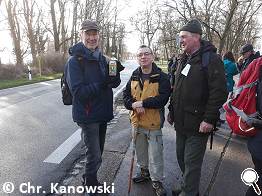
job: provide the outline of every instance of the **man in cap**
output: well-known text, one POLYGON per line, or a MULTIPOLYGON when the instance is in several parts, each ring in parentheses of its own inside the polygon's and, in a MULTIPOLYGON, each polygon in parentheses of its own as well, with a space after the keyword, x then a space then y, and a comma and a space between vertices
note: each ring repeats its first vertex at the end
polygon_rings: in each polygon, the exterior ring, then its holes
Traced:
POLYGON ((65 73, 67 82, 73 98, 72 107, 72 115, 73 119, 82 129, 81 137, 86 147, 86 161, 85 172, 83 176, 83 184, 86 186, 95 186, 99 185, 97 178, 97 172, 101 164, 107 126, 107 122, 113 118, 113 95, 112 88, 116 87, 121 83, 120 79, 119 68, 117 74, 113 78, 108 76, 108 63, 105 57, 98 48, 99 42, 99 29, 96 22, 89 20, 85 20, 82 24, 80 29, 81 41, 69 49, 70 58, 68 60, 65 66, 65 73))
POLYGON ((245 45, 241 47, 240 53, 242 56, 243 62, 238 62, 238 67, 241 73, 242 72, 246 69, 246 68, 252 61, 260 56, 260 55, 259 51, 255 52, 252 44, 249 43, 245 44, 245 45))
POLYGON ((213 131, 217 121, 219 118, 219 109, 226 100, 227 96, 226 82, 224 68, 222 60, 216 53, 216 48, 208 41, 201 40, 202 30, 200 22, 194 19, 184 25, 180 30, 180 45, 183 53, 179 58, 177 68, 175 75, 175 81, 172 95, 171 96, 171 107, 170 112, 172 112, 173 119, 168 119, 169 123, 174 124, 176 132, 176 150, 178 163, 183 175, 183 182, 181 188, 173 191, 173 195, 188 196, 194 196, 199 195, 199 188, 202 163, 205 152, 209 134, 213 131))

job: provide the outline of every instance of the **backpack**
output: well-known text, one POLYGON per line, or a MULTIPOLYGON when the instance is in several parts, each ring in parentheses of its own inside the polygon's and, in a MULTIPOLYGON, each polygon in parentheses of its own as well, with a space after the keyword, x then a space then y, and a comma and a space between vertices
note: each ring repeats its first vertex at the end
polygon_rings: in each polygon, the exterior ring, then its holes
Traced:
POLYGON ((256 135, 257 131, 258 131, 254 124, 261 125, 262 121, 258 112, 257 111, 257 104, 256 93, 257 87, 259 80, 260 71, 262 67, 262 58, 258 58, 251 62, 245 70, 244 70, 240 76, 239 81, 236 88, 233 92, 233 97, 226 102, 223 107, 226 112, 226 119, 229 126, 235 134, 245 136, 252 136, 256 135))
POLYGON ((64 105, 72 105, 72 95, 70 91, 69 87, 66 80, 65 73, 65 69, 61 78, 61 84, 62 100, 64 105))
MULTIPOLYGON (((65 73, 67 68, 67 64, 66 63, 64 70, 64 71, 61 78, 61 86, 62 100, 64 105, 72 105, 72 100, 73 98, 67 82, 66 79, 66 75, 65 73)), ((78 57, 77 60, 78 60, 81 67, 83 68, 82 61, 82 57, 78 57)))

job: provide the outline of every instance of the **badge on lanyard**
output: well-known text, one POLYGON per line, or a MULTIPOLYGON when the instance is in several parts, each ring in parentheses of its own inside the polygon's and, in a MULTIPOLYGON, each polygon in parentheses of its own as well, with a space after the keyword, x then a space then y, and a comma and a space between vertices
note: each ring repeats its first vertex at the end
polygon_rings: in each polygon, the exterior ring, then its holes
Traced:
POLYGON ((190 64, 187 64, 181 72, 181 74, 184 74, 182 75, 187 76, 191 66, 190 64))

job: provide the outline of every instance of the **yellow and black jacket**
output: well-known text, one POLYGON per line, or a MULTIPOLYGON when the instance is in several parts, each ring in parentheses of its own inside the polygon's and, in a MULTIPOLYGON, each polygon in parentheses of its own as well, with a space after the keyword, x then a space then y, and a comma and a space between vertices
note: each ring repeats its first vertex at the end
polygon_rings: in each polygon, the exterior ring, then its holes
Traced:
POLYGON ((168 101, 170 95, 171 89, 169 80, 167 75, 159 68, 153 63, 152 66, 152 71, 150 75, 149 80, 145 80, 143 83, 142 76, 142 72, 141 68, 137 68, 133 73, 130 79, 127 84, 125 89, 123 93, 124 104, 127 109, 131 110, 130 115, 130 119, 132 124, 146 129, 152 130, 156 130, 161 128, 163 124, 164 120, 164 107, 168 101), (145 114, 139 116, 132 110, 132 104, 136 101, 143 101, 143 106, 145 109, 145 114))

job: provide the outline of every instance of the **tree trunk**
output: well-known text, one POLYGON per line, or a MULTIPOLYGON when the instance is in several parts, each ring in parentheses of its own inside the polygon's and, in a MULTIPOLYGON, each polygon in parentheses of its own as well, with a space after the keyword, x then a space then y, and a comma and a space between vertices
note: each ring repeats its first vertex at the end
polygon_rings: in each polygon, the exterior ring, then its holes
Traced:
POLYGON ((12 5, 11 0, 9 0, 7 4, 6 3, 6 8, 8 16, 8 22, 10 27, 10 31, 14 47, 14 51, 16 58, 16 72, 19 76, 20 73, 22 73, 24 63, 23 62, 23 57, 20 43, 21 41, 20 27, 19 24, 20 24, 17 18, 16 11, 17 0, 13 3, 16 5, 12 5))
POLYGON ((231 3, 228 17, 226 19, 226 23, 223 34, 222 33, 221 39, 219 44, 219 48, 218 52, 220 55, 224 47, 226 40, 227 37, 229 32, 230 32, 232 23, 233 15, 234 15, 237 8, 238 4, 237 0, 232 0, 232 3, 231 3))
POLYGON ((73 19, 72 23, 71 36, 72 40, 71 41, 71 45, 72 45, 76 44, 77 40, 77 35, 76 37, 77 33, 76 29, 77 19, 77 13, 78 7, 77 9, 78 4, 78 0, 74 0, 73 5, 74 6, 73 13, 73 19))
POLYGON ((53 33, 54 43, 55 51, 58 52, 59 52, 60 48, 59 41, 59 31, 57 26, 56 17, 54 3, 55 5, 56 0, 50 0, 51 12, 52 23, 53 29, 53 33))
POLYGON ((33 15, 34 3, 36 2, 31 2, 31 6, 29 8, 29 5, 28 0, 23 0, 24 14, 24 16, 26 23, 27 36, 29 41, 31 52, 32 59, 33 61, 33 65, 35 65, 37 64, 36 51, 36 39, 35 35, 33 31, 33 15))

